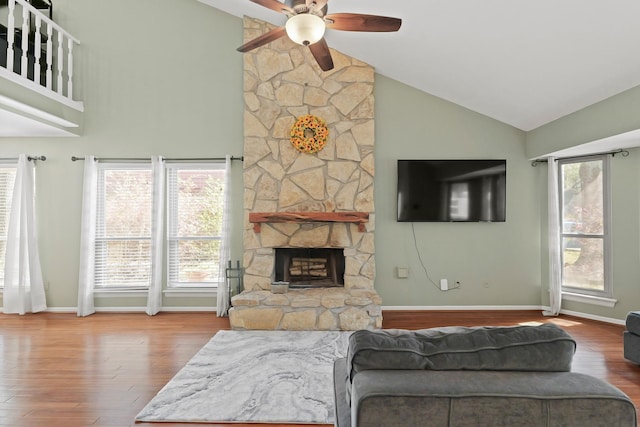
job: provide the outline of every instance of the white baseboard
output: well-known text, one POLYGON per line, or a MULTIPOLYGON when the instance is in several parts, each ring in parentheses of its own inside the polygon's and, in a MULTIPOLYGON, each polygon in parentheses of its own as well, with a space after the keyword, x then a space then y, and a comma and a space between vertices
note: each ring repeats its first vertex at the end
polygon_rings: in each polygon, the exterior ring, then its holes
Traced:
POLYGON ((573 311, 569 310, 561 309, 560 313, 577 317, 609 323, 620 325, 625 325, 625 320, 618 319, 601 316, 585 313, 573 311))
POLYGON ((161 308, 162 313, 163 312, 217 312, 217 308, 209 306, 204 306, 206 307, 165 307, 161 308))
POLYGON ((502 311, 531 310, 543 310, 544 306, 537 306, 532 306, 383 306, 382 310, 413 311, 471 311, 475 310, 482 311, 494 311, 498 310, 502 311))
MULTIPOLYGON (((146 307, 95 307, 96 312, 113 313, 146 313, 146 307)), ((165 312, 217 312, 216 308, 208 306, 206 307, 162 307, 160 311, 165 312)), ((77 313, 77 307, 50 307, 45 311, 55 313, 77 313)))
POLYGON ((56 313, 77 313, 77 307, 48 307, 45 311, 47 312, 56 313))

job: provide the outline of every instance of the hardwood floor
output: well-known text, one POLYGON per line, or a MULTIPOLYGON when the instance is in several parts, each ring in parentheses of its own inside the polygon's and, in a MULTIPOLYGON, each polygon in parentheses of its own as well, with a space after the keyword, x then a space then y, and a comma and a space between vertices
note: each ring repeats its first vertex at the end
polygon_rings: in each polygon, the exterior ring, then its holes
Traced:
MULTIPOLYGON (((24 316, 0 315, 0 426, 25 427, 41 426, 54 427, 76 427, 88 426, 109 427, 132 426, 144 427, 204 425, 217 426, 222 424, 133 423, 134 417, 155 394, 218 330, 229 329, 228 319, 221 319, 210 313, 164 313, 151 317, 141 314, 96 314, 83 319, 71 314, 44 313, 24 316)), ((462 312, 388 312, 384 312, 384 328, 414 329, 452 325, 513 325, 525 322, 553 322, 566 329, 579 343, 572 370, 590 374, 608 381, 627 393, 640 409, 640 368, 622 358, 622 327, 573 317, 546 318, 534 311, 462 312)))

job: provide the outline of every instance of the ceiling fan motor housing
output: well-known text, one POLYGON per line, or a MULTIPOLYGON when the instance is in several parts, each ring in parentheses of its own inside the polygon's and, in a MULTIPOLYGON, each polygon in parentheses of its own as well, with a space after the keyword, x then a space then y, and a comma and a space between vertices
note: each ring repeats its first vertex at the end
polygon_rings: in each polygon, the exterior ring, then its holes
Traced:
POLYGON ((326 14, 328 8, 326 3, 321 9, 307 6, 306 0, 286 0, 286 4, 292 8, 297 14, 311 13, 322 17, 326 14))

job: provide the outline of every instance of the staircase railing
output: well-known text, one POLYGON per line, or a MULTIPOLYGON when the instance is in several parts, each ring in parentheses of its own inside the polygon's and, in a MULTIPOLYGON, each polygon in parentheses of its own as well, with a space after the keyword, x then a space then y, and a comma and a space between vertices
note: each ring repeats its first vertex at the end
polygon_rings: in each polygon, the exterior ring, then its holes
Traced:
POLYGON ((74 47, 81 42, 25 0, 7 0, 6 22, 0 21, 0 76, 4 77, 78 110, 83 111, 83 103, 74 99, 74 47))

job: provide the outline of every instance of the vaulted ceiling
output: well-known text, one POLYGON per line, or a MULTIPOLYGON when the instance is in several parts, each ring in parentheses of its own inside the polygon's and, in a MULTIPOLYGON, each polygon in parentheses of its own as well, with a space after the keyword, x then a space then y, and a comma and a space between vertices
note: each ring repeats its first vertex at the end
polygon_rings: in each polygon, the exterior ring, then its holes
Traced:
MULTIPOLYGON (((373 14, 397 17, 404 21, 398 33, 374 33, 327 31, 325 38, 330 47, 373 65, 378 73, 526 131, 540 126, 640 84, 640 57, 637 53, 640 40, 640 2, 629 0, 535 0, 328 0, 329 13, 348 12, 373 14)), ((199 0, 237 17, 248 15, 280 26, 287 20, 285 16, 246 0, 199 0)))

